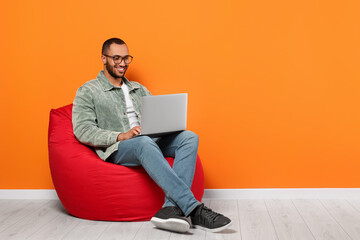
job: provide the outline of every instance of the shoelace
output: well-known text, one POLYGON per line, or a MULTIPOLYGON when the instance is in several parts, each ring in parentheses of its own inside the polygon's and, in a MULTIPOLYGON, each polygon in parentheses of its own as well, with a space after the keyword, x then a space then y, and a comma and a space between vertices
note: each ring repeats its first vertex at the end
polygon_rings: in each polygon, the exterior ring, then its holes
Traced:
POLYGON ((217 217, 221 215, 221 214, 214 212, 212 209, 208 208, 202 204, 201 211, 202 214, 203 212, 204 217, 208 219, 210 222, 214 222, 217 217))

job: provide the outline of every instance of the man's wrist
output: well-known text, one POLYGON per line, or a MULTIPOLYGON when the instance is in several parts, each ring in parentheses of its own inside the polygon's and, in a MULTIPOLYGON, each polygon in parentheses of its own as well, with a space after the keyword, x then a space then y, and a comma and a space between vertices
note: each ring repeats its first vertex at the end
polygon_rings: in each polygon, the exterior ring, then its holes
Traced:
POLYGON ((117 137, 117 141, 122 141, 123 140, 122 137, 123 134, 121 133, 119 133, 117 137))
POLYGON ((117 136, 117 141, 122 141, 127 139, 126 133, 119 133, 118 138, 117 136))

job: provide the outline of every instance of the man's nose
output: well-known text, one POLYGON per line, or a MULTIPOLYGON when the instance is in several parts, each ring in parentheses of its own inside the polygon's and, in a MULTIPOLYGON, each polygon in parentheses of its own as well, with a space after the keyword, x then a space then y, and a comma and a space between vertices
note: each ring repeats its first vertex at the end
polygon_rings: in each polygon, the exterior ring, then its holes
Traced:
POLYGON ((125 66, 126 65, 125 60, 126 59, 121 59, 120 63, 118 64, 121 66, 125 66))

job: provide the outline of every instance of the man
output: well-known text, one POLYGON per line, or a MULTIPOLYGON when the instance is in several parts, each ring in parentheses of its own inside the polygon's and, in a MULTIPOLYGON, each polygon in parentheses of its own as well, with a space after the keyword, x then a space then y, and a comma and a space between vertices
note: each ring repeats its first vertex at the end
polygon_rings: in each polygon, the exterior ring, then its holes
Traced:
POLYGON ((99 157, 105 161, 126 166, 142 166, 153 180, 162 188, 166 195, 163 208, 159 210, 150 221, 159 228, 179 232, 187 232, 190 227, 190 219, 193 226, 215 232, 228 228, 232 224, 230 219, 213 211, 197 201, 190 190, 194 173, 198 147, 198 136, 190 131, 182 131, 159 138, 152 138, 145 136, 134 137, 141 133, 141 116, 140 111, 141 97, 151 95, 149 91, 139 83, 127 80, 125 73, 133 58, 129 53, 128 47, 122 39, 113 38, 104 42, 102 49, 102 54, 101 58, 105 69, 99 73, 96 79, 86 83, 78 89, 73 105, 72 121, 75 135, 80 142, 94 147, 99 157), (175 157, 172 169, 163 156, 175 157))

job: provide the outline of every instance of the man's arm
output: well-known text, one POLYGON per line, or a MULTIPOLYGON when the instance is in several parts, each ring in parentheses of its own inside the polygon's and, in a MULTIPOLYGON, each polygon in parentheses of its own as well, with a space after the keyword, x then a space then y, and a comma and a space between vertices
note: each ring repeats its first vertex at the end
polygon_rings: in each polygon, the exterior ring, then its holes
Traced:
POLYGON ((120 132, 112 131, 99 128, 96 121, 96 116, 92 93, 90 89, 83 86, 78 89, 76 96, 73 103, 72 118, 74 134, 78 140, 84 144, 96 147, 107 147, 117 142, 120 132))
POLYGON ((152 94, 150 92, 145 86, 141 85, 141 89, 142 89, 144 97, 145 96, 151 96, 152 94))

